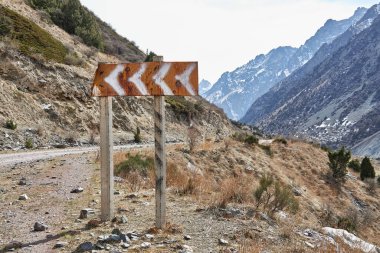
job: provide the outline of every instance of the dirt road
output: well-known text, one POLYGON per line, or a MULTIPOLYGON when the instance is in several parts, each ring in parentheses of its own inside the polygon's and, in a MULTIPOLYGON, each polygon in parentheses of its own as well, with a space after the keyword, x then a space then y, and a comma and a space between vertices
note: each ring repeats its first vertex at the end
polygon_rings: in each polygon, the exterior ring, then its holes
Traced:
MULTIPOLYGON (((0 169, 1 169, 7 166, 11 166, 15 164, 22 163, 31 162, 41 160, 45 160, 66 155, 81 154, 93 152, 97 152, 100 148, 97 146, 93 146, 91 147, 82 147, 62 149, 53 149, 33 151, 19 152, 14 153, 0 154, 0 169)), ((153 146, 153 144, 129 144, 131 145, 114 146, 114 150, 122 150, 146 148, 146 147, 153 146)))

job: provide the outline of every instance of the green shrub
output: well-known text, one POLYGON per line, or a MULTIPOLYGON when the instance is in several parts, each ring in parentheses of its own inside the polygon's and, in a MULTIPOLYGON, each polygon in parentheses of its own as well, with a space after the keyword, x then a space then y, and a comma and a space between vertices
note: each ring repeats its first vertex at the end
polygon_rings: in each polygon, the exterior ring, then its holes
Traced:
POLYGON ((360 162, 358 159, 353 159, 355 160, 351 160, 348 164, 347 166, 353 170, 357 172, 360 172, 361 163, 360 162))
POLYGON ((157 56, 154 52, 150 51, 149 54, 148 52, 144 61, 145 62, 152 62, 155 55, 156 56, 157 56))
POLYGON ((258 144, 258 138, 252 135, 247 135, 244 140, 244 142, 250 145, 257 144, 258 144))
POLYGON ((17 128, 17 124, 12 120, 7 120, 5 124, 5 128, 9 129, 14 130, 17 128))
POLYGON ((332 172, 332 175, 334 179, 338 182, 340 182, 344 181, 345 176, 347 173, 347 165, 351 157, 351 155, 350 151, 346 151, 344 147, 341 148, 341 149, 335 152, 328 152, 329 164, 328 164, 332 172))
POLYGON ((78 56, 79 55, 73 54, 69 54, 65 56, 64 63, 68 65, 79 66, 83 66, 85 62, 85 61, 78 56))
POLYGON ((136 130, 136 132, 134 134, 134 142, 137 143, 141 143, 141 140, 140 129, 137 125, 136 130))
POLYGON ((329 147, 325 145, 321 145, 320 148, 326 152, 331 152, 332 151, 329 147))
POLYGON ((280 144, 287 145, 287 143, 288 143, 286 139, 282 137, 278 137, 276 138, 275 138, 273 142, 282 143, 280 144))
POLYGON ((25 142, 25 147, 28 149, 32 149, 34 146, 33 140, 30 138, 28 138, 25 142))
POLYGON ((375 178, 375 172, 374 168, 371 163, 370 159, 367 157, 365 157, 362 161, 362 162, 360 166, 360 176, 361 180, 363 180, 367 178, 375 178))
POLYGON ((129 173, 134 172, 138 172, 141 176, 146 177, 148 176, 148 172, 149 170, 154 168, 154 162, 152 158, 143 158, 138 154, 134 155, 136 156, 130 155, 129 155, 127 159, 116 166, 115 170, 115 174, 122 177, 126 177, 129 173))

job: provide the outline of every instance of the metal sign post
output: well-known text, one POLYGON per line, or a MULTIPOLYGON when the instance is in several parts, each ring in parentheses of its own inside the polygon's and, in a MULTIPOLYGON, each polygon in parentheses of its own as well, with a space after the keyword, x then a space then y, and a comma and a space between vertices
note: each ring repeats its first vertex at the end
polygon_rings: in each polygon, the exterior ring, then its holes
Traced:
POLYGON ((198 95, 198 62, 163 62, 162 57, 156 58, 154 62, 134 63, 112 64, 99 64, 97 69, 92 87, 91 96, 100 97, 100 103, 101 115, 100 120, 101 150, 101 218, 104 222, 113 218, 113 167, 112 152, 113 148, 112 133, 112 96, 154 96, 154 112, 155 146, 156 198, 156 227, 161 228, 165 227, 166 223, 166 159, 165 142, 166 138, 165 127, 165 105, 164 96, 168 95, 189 96, 198 95))

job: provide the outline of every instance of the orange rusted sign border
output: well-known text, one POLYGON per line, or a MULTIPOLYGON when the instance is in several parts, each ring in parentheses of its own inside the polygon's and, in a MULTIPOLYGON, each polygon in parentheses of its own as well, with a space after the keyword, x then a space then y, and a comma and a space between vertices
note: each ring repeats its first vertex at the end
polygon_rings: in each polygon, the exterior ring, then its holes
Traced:
POLYGON ((91 92, 92 96, 102 97, 107 96, 155 96, 168 95, 191 96, 198 95, 198 62, 145 62, 143 63, 130 63, 114 64, 100 63, 96 72, 91 92))

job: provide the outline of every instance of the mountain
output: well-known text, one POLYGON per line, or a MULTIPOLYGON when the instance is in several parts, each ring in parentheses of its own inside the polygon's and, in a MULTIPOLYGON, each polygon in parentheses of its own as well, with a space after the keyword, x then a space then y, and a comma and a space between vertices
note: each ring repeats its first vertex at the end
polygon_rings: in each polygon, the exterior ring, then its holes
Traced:
POLYGON ((279 83, 254 103, 249 111, 241 121, 257 125, 271 133, 306 137, 310 137, 333 147, 344 145, 353 148, 359 154, 374 155, 378 156, 380 148, 379 140, 380 122, 380 71, 380 50, 378 46, 380 42, 380 5, 375 5, 368 10, 361 20, 350 28, 330 45, 324 45, 307 64, 279 83))
POLYGON ((199 94, 202 95, 207 92, 207 91, 211 89, 212 85, 209 81, 202 79, 200 83, 199 84, 199 94))
POLYGON ((309 39, 300 48, 285 47, 281 47, 271 50, 267 55, 259 55, 253 60, 231 72, 225 72, 213 86, 210 90, 203 95, 209 102, 213 103, 224 110, 228 117, 235 120, 242 118, 255 100, 267 92, 272 86, 288 76, 294 71, 310 60, 318 49, 325 43, 330 43, 337 37, 343 33, 351 26, 361 19, 365 12, 365 8, 360 8, 355 11, 353 16, 348 19, 339 21, 329 20, 309 39))

